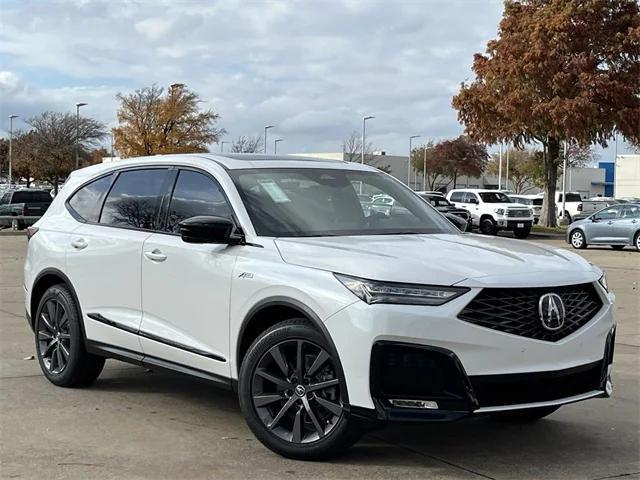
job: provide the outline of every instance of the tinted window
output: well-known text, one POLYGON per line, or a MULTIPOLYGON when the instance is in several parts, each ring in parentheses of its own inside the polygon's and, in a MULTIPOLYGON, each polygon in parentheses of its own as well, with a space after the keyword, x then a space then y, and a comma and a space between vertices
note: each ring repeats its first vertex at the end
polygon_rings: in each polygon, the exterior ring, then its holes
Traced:
POLYGON ((0 197, 0 204, 8 204, 10 200, 11 196, 11 192, 8 192, 6 193, 0 197))
MULTIPOLYGON (((566 202, 580 202, 583 200, 582 199, 579 193, 567 193, 566 196, 566 202)), ((562 193, 558 193, 559 200, 557 201, 562 202, 562 197, 562 193)))
POLYGON ((148 170, 137 170, 122 172, 117 178, 106 199, 100 219, 100 223, 119 226, 155 230, 159 230, 159 214, 162 198, 167 192, 170 175, 167 169, 150 169, 148 170))
POLYGON ((450 201, 455 202, 462 202, 463 196, 464 196, 464 192, 455 192, 451 194, 450 201))
POLYGON ((14 193, 11 202, 12 204, 27 203, 36 202, 43 203, 52 203, 52 198, 48 192, 42 191, 18 191, 14 193))
POLYGON ((178 232, 178 224, 183 220, 191 217, 204 215, 208 216, 231 217, 231 210, 218 184, 205 175, 191 171, 184 170, 179 173, 170 205, 167 226, 168 231, 178 232))
POLYGON ((614 206, 605 209, 597 213, 596 217, 599 219, 605 219, 603 220, 611 219, 615 219, 619 216, 622 209, 622 207, 620 206, 614 206))
POLYGON ((468 192, 464 194, 463 203, 471 203, 475 201, 476 204, 478 202, 478 198, 476 194, 468 192))
POLYGON ((482 199, 484 203, 511 203, 510 199, 504 193, 500 192, 484 192, 479 194, 482 199))
POLYGON ((77 191, 68 202, 70 207, 81 217, 85 220, 91 222, 97 222, 99 217, 102 201, 112 181, 113 173, 104 177, 98 179, 88 184, 77 191))

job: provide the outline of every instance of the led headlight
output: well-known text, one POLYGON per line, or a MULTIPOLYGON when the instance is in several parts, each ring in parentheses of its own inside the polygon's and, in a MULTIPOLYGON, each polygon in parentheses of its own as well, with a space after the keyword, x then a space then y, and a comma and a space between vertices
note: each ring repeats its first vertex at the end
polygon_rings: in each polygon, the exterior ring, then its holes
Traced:
POLYGON ((340 282, 360 299, 369 304, 381 303, 388 304, 423 305, 430 305, 434 306, 441 305, 450 301, 469 291, 469 288, 410 284, 391 282, 385 282, 370 280, 338 274, 333 274, 340 282))
POLYGON ((598 281, 603 288, 608 292, 609 291, 606 277, 606 273, 603 273, 601 277, 600 277, 598 281))
POLYGON ((503 215, 505 213, 505 209, 501 208, 498 208, 494 209, 494 212, 499 215, 503 215))

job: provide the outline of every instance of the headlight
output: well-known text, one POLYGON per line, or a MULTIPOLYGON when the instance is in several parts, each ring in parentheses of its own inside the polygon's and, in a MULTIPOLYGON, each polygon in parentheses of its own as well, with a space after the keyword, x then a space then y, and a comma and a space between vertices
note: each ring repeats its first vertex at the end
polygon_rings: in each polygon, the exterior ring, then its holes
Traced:
POLYGON ((531 217, 534 213, 533 209, 529 209, 529 214, 531 217))
POLYGON ((606 273, 603 273, 601 277, 600 277, 598 281, 603 288, 608 292, 609 291, 606 277, 606 273))
POLYGON ((499 215, 503 215, 505 213, 505 209, 501 208, 498 208, 494 209, 494 212, 499 215))
POLYGON ((388 304, 423 305, 430 305, 434 306, 441 305, 450 301, 469 291, 469 288, 457 287, 422 285, 375 281, 338 274, 333 274, 340 282, 360 299, 369 304, 383 303, 388 304))

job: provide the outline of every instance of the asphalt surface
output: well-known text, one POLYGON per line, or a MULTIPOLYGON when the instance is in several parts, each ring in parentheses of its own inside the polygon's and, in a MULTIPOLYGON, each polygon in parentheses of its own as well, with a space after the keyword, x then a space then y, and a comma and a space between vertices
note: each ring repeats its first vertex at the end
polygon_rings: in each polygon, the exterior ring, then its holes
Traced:
MULTIPOLYGON (((22 272, 26 242, 24 235, 0 234, 0 478, 44 479, 158 479, 162 478, 199 479, 223 478, 282 479, 318 478, 415 479, 579 479, 640 478, 640 293, 640 254, 629 249, 619 252, 606 248, 585 250, 581 254, 607 271, 610 288, 616 293, 618 328, 614 372, 615 392, 611 399, 595 399, 564 407, 546 419, 533 424, 512 425, 481 418, 440 425, 394 425, 367 436, 341 458, 327 462, 300 462, 284 459, 265 449, 252 435, 241 416, 235 395, 188 378, 153 372, 111 360, 96 384, 86 389, 64 389, 53 386, 41 375, 34 353, 34 341, 23 315, 22 272)), ((541 242, 566 247, 559 239, 536 239, 541 242)))

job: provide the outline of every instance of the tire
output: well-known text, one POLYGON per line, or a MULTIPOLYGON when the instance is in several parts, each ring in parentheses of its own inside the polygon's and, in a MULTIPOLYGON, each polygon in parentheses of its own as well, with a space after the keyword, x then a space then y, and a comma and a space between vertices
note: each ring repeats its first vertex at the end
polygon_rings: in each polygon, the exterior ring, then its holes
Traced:
POLYGON ((21 225, 21 223, 16 219, 12 219, 11 222, 11 229, 15 231, 20 230, 22 230, 21 225))
POLYGON ((637 232, 634 238, 634 246, 635 244, 636 251, 640 252, 640 232, 637 232))
POLYGON ((521 229, 515 229, 513 232, 515 237, 519 239, 524 239, 528 237, 531 231, 531 227, 529 226, 521 229))
POLYGON ((583 249, 587 247, 587 243, 584 234, 581 230, 576 230, 572 231, 569 237, 571 245, 575 249, 583 249))
POLYGON ((303 319, 293 319, 275 325, 261 334, 249 348, 241 366, 239 378, 239 399, 242 412, 252 432, 267 448, 285 457, 303 460, 315 460, 333 457, 345 452, 363 433, 363 426, 354 418, 350 416, 342 401, 346 396, 344 381, 340 376, 337 359, 330 355, 331 350, 324 336, 303 319), (310 391, 313 386, 331 382, 331 386, 310 391), (298 351, 302 352, 302 368, 299 368, 298 351), (319 358, 320 364, 314 365, 319 358))
POLYGON ((536 421, 553 413, 561 407, 559 406, 550 406, 548 407, 541 407, 526 409, 501 412, 495 413, 491 415, 492 419, 504 422, 523 423, 536 421))
POLYGON ((617 250, 623 250, 625 246, 623 245, 610 245, 612 249, 617 250))
POLYGON ((100 374, 105 362, 104 358, 87 353, 84 344, 84 339, 80 319, 79 310, 68 288, 61 283, 48 288, 40 300, 34 319, 36 354, 40 367, 46 378, 53 384, 63 387, 73 387, 90 385, 100 374))
POLYGON ((495 223, 493 219, 489 218, 485 218, 480 221, 480 223, 479 228, 481 233, 487 235, 496 235, 497 233, 497 228, 495 223))

